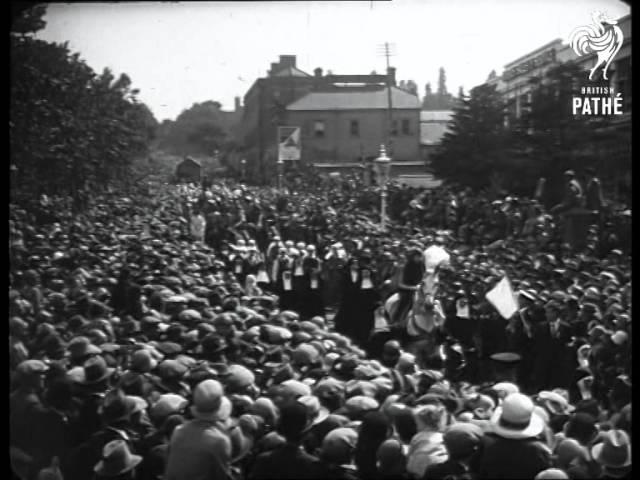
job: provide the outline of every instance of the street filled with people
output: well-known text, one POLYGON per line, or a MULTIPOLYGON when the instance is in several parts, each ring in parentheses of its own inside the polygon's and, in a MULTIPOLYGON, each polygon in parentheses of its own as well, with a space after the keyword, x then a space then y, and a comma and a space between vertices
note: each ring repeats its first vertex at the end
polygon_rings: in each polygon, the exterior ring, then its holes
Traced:
POLYGON ((31 204, 10 204, 10 460, 17 478, 80 480, 102 478, 187 480, 224 479, 550 479, 631 478, 631 207, 617 203, 588 205, 592 220, 577 247, 566 235, 565 203, 550 209, 538 198, 519 198, 445 186, 425 192, 395 183, 389 186, 389 220, 383 228, 379 221, 379 189, 360 185, 356 178, 304 180, 281 189, 251 186, 229 179, 173 186, 154 176, 126 193, 117 189, 91 193, 79 210, 66 197, 43 196, 31 204), (506 317, 487 294, 504 281, 514 292, 503 301, 518 304, 516 313, 506 317))

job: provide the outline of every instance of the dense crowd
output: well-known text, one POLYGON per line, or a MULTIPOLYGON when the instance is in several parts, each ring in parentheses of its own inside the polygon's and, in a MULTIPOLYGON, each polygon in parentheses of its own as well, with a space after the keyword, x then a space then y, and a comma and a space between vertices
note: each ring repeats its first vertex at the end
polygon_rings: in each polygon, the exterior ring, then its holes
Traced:
POLYGON ((442 188, 426 193, 394 185, 390 187, 391 222, 385 230, 377 224, 377 189, 329 180, 286 191, 219 181, 206 186, 148 183, 126 197, 118 192, 94 193, 81 214, 69 207, 67 199, 42 197, 36 205, 10 207, 10 457, 14 472, 20 479, 57 478, 84 480, 91 478, 183 479, 268 478, 368 479, 631 478, 631 290, 629 210, 602 208, 594 218, 583 249, 566 245, 561 218, 533 199, 491 198, 460 189, 442 188), (450 253, 450 262, 438 269, 437 307, 443 319, 432 331, 408 330, 406 320, 413 292, 425 276, 423 251, 434 244, 450 253), (519 313, 504 320, 484 296, 505 275, 518 292, 519 313), (384 301, 398 290, 408 299, 402 314, 385 314, 384 301), (414 348, 427 336, 432 348, 414 348))

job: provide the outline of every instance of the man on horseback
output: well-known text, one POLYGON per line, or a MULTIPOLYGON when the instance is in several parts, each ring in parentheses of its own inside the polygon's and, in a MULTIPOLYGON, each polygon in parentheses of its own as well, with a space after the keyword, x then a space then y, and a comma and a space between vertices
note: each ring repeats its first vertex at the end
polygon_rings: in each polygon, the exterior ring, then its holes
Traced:
POLYGON ((414 295, 422 281, 425 274, 425 270, 422 253, 418 248, 411 248, 406 255, 406 262, 402 272, 398 287, 398 293, 399 297, 397 305, 391 319, 391 324, 396 325, 403 321, 412 307, 414 295))

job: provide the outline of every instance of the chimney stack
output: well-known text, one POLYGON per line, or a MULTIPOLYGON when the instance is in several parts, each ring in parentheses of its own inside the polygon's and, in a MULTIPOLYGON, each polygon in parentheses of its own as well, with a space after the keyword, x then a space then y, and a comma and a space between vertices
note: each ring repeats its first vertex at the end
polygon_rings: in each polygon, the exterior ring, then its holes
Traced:
POLYGON ((280 54, 279 59, 280 68, 290 68, 288 67, 295 68, 296 66, 296 56, 294 55, 281 55, 280 54))
POLYGON ((236 96, 235 98, 234 96, 235 106, 234 111, 236 112, 240 111, 241 107, 241 101, 240 97, 236 96))
POLYGON ((396 86, 396 78, 395 76, 396 72, 396 68, 394 67, 388 67, 387 72, 389 83, 392 86, 396 86))
POLYGON ((279 68, 279 63, 273 62, 271 65, 269 72, 268 71, 268 76, 271 76, 275 74, 279 68))

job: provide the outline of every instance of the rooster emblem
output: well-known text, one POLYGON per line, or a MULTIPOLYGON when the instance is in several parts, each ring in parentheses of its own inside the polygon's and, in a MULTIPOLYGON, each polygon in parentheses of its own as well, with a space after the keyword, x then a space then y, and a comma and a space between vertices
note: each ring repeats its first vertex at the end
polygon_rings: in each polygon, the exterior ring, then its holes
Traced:
POLYGON ((572 31, 569 38, 570 45, 578 56, 593 53, 597 53, 597 60, 593 68, 590 70, 589 79, 592 80, 594 73, 602 65, 603 78, 608 80, 607 73, 609 65, 622 46, 623 40, 623 34, 616 20, 611 19, 605 14, 598 11, 592 12, 592 25, 581 26, 572 31))

